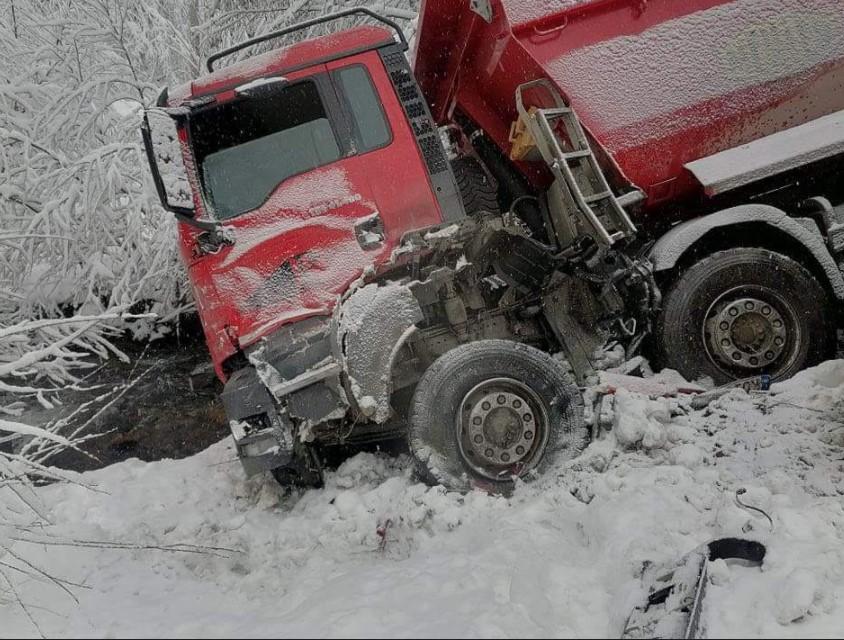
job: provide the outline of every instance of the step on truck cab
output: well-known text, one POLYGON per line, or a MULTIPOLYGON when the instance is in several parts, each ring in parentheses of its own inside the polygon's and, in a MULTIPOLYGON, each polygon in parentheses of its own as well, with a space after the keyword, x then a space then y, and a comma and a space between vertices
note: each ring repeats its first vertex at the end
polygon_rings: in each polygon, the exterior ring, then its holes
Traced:
POLYGON ((643 347, 690 378, 707 375, 719 382, 755 374, 788 375, 828 353, 844 284, 839 267, 844 216, 840 158, 844 150, 844 51, 840 38, 844 7, 833 0, 636 1, 576 0, 554 4, 508 0, 424 0, 410 65, 407 42, 396 23, 368 9, 350 9, 255 38, 210 57, 207 75, 163 94, 145 114, 143 133, 158 194, 179 221, 180 244, 240 457, 249 473, 270 468, 282 482, 318 483, 325 454, 332 447, 406 437, 423 476, 453 488, 482 486, 497 490, 581 451, 590 435, 577 385, 589 378, 597 348, 616 340, 631 354, 643 347), (367 24, 286 45, 282 39, 354 14, 367 24), (268 41, 277 45, 265 53, 221 67, 232 55, 268 41))

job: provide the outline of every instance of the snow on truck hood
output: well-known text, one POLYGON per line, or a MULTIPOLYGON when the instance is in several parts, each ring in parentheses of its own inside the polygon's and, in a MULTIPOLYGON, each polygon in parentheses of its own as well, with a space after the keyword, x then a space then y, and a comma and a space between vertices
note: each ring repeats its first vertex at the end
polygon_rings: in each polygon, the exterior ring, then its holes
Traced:
MULTIPOLYGON (((20 597, 30 603, 46 636, 108 635, 249 636, 618 637, 641 586, 637 577, 643 561, 670 562, 711 538, 736 535, 765 543, 769 551, 762 570, 713 563, 703 616, 709 637, 837 636, 844 625, 844 546, 842 540, 844 361, 833 361, 809 370, 761 395, 732 390, 704 410, 691 411, 688 398, 657 400, 629 393, 624 401, 639 420, 622 447, 612 433, 590 446, 582 456, 536 482, 520 484, 510 499, 474 492, 463 496, 416 483, 409 459, 361 453, 327 475, 325 488, 285 496, 267 477, 246 481, 227 440, 187 460, 146 463, 131 460, 81 477, 101 491, 58 485, 40 489, 56 523, 40 535, 164 546, 185 543, 236 550, 194 554, 133 550, 86 549, 16 544, 13 550, 54 575, 89 586, 74 590, 78 604, 51 584, 28 580, 19 584, 20 597), (742 501, 765 510, 774 520, 773 532, 764 517, 736 506, 734 495, 738 488, 748 489, 742 501)), ((0 603, 4 634, 35 634, 15 603, 0 603)))

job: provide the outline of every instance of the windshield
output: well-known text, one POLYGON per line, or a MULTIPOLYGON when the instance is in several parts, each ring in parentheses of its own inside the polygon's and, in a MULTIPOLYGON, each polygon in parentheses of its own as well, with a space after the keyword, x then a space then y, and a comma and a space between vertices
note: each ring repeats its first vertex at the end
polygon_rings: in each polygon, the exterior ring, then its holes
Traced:
POLYGON ((339 159, 341 152, 316 85, 313 81, 303 81, 266 96, 244 97, 198 113, 191 120, 191 140, 205 193, 218 219, 228 219, 260 206, 281 182, 287 178, 339 159))

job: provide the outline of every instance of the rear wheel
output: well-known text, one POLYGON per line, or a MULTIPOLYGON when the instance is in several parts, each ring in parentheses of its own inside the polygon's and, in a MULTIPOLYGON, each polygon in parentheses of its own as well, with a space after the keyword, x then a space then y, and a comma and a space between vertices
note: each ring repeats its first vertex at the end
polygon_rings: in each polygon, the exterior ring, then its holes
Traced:
POLYGON ((740 248, 716 252, 686 270, 667 292, 656 334, 657 342, 664 364, 679 371, 688 379, 710 375, 717 383, 767 373, 778 379, 790 377, 800 370, 821 360, 829 351, 831 331, 827 316, 829 308, 826 292, 809 271, 793 260, 781 254, 760 248, 740 248))
POLYGON ((510 489, 514 479, 545 468, 558 461, 577 456, 588 442, 588 430, 582 420, 582 399, 577 388, 572 385, 562 364, 545 353, 528 346, 504 340, 485 340, 455 348, 438 359, 421 378, 413 398, 409 420, 409 446, 423 476, 428 480, 455 490, 467 490, 475 486, 497 491, 510 489))
POLYGON ((471 216, 484 212, 498 213, 500 210, 497 198, 497 187, 486 173, 481 165, 476 159, 467 156, 454 159, 451 164, 466 214, 471 216))

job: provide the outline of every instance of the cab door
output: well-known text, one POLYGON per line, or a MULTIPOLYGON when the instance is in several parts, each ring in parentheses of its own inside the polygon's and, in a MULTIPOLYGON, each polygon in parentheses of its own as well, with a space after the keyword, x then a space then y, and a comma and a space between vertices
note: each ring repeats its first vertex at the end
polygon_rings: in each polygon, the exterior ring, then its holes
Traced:
POLYGON ((182 246, 212 356, 218 365, 237 348, 246 346, 285 323, 315 315, 329 315, 337 298, 367 266, 388 256, 391 248, 372 223, 379 214, 377 202, 340 116, 333 84, 323 64, 284 76, 284 88, 262 92, 262 85, 270 86, 271 78, 254 79, 243 86, 218 95, 215 105, 191 116, 189 136, 203 207, 208 215, 224 225, 229 242, 207 250, 198 231, 181 224, 182 246))
POLYGON ((367 182, 378 210, 379 221, 383 228, 385 244, 392 250, 406 232, 438 224, 443 221, 443 216, 423 158, 419 150, 416 138, 378 51, 369 51, 331 62, 326 65, 348 128, 354 151, 347 160, 346 166, 355 181, 367 182))

